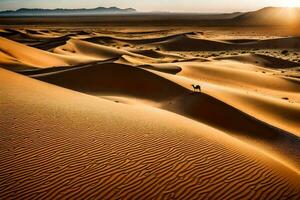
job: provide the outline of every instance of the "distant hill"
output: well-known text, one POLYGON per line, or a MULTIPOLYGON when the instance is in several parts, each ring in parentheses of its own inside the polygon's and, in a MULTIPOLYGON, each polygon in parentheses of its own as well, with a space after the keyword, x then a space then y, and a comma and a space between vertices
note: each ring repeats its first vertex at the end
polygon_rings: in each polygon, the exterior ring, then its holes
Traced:
POLYGON ((235 18, 234 20, 238 23, 242 23, 246 25, 291 25, 295 24, 300 25, 300 8, 292 8, 272 7, 268 7, 255 11, 246 13, 235 18))
POLYGON ((35 9, 22 8, 14 11, 12 10, 4 11, 0 12, 0 16, 47 16, 52 15, 56 16, 67 15, 92 15, 103 14, 107 14, 114 13, 112 14, 123 13, 131 13, 136 12, 136 10, 132 8, 120 9, 122 8, 114 7, 108 7, 110 8, 102 7, 96 7, 98 8, 86 9, 85 8, 79 9, 64 9, 60 8, 56 9, 35 9))

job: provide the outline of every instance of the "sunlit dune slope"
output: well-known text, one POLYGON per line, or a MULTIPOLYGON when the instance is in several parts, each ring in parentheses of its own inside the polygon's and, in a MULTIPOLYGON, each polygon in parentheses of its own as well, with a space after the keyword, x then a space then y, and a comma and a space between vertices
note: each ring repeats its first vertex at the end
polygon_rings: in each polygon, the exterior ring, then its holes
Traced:
POLYGON ((284 198, 291 199, 298 199, 300 190, 299 185, 299 176, 278 162, 266 156, 256 149, 217 130, 205 125, 165 111, 143 107, 134 107, 116 103, 51 85, 0 69, 1 94, 2 98, 0 125, 1 129, 5 134, 0 135, 2 143, 0 153, 2 160, 0 164, 1 184, 1 196, 6 199, 15 198, 86 198, 103 197, 111 199, 120 198, 134 199, 163 198, 191 199, 195 198, 222 199, 240 199, 245 197, 264 199, 284 198))
POLYGON ((133 46, 150 47, 158 48, 168 51, 216 51, 237 50, 266 49, 284 49, 288 48, 297 49, 300 47, 300 37, 294 37, 274 38, 270 39, 234 40, 229 40, 210 39, 203 37, 203 36, 193 32, 188 32, 179 34, 167 36, 158 36, 154 38, 146 38, 136 39, 111 37, 105 36, 99 37, 95 37, 84 39, 92 43, 101 44, 115 44, 119 44, 120 46, 129 45, 133 46))
POLYGON ((170 51, 217 51, 236 50, 240 49, 240 50, 263 49, 278 49, 291 48, 296 49, 300 47, 300 38, 298 37, 283 38, 273 39, 268 39, 249 42, 244 43, 240 43, 224 42, 224 41, 195 38, 185 34, 179 36, 156 43, 152 43, 152 45, 156 45, 165 50, 170 51))
POLYGON ((87 58, 67 56, 65 55, 60 55, 41 50, 31 47, 24 45, 20 43, 9 40, 3 37, 0 37, 0 62, 4 67, 9 63, 12 67, 15 63, 18 67, 19 65, 38 68, 42 68, 54 66, 64 66, 77 64, 92 61, 92 59, 87 58))
POLYGON ((300 63, 281 59, 270 56, 257 54, 253 54, 251 55, 246 55, 230 56, 226 56, 218 58, 216 59, 219 60, 232 60, 241 62, 245 63, 249 63, 264 67, 278 69, 282 69, 295 67, 299 67, 300 65, 300 63))
POLYGON ((219 62, 195 63, 181 63, 182 70, 178 75, 191 79, 195 81, 200 81, 204 86, 205 92, 212 96, 257 118, 263 121, 297 135, 300 136, 299 122, 300 112, 300 106, 299 102, 300 98, 299 93, 300 88, 298 82, 292 81, 280 76, 273 75, 274 72, 268 72, 266 68, 262 68, 259 66, 243 63, 229 61, 223 62, 217 61, 219 62), (288 102, 283 99, 285 96, 296 103, 288 102))
POLYGON ((79 55, 83 55, 89 57, 96 58, 102 60, 104 60, 122 56, 123 55, 128 55, 138 57, 144 57, 141 55, 135 54, 127 51, 98 44, 93 44, 95 43, 88 42, 81 40, 72 39, 66 42, 66 44, 62 46, 60 46, 54 49, 54 52, 67 55, 70 55, 74 54, 79 55))
MULTIPOLYGON (((98 96, 114 96, 115 101, 123 102, 123 97, 134 98, 136 102, 141 101, 148 100, 150 104, 144 104, 146 107, 150 105, 174 112, 207 124, 252 144, 257 145, 271 154, 273 154, 298 169, 300 153, 296 147, 300 142, 298 137, 288 132, 292 129, 292 133, 298 134, 298 128, 297 124, 300 113, 300 106, 290 107, 285 104, 281 104, 277 105, 276 101, 265 103, 269 115, 258 120, 255 113, 247 113, 250 106, 244 103, 248 99, 235 101, 225 98, 226 103, 205 94, 200 95, 196 93, 192 93, 187 87, 186 82, 182 82, 173 75, 163 73, 128 65, 113 63, 106 63, 102 64, 78 68, 33 76, 33 77, 43 81, 78 91, 98 96), (283 120, 287 126, 287 132, 276 128, 283 120), (277 118, 285 115, 281 112, 285 110, 289 112, 289 118, 281 120, 277 118), (272 108, 278 108, 277 112, 273 113, 272 108), (284 157, 288 152, 289 158, 284 157), (240 110, 234 107, 237 105, 240 110)), ((197 75, 193 69, 184 64, 182 74, 189 76, 188 71, 190 70, 193 74, 197 75)), ((219 93, 224 97, 232 95, 232 93, 224 90, 219 93)), ((218 94, 218 89, 213 89, 207 92, 213 95, 218 94)), ((249 103, 251 99, 254 106, 257 102, 249 96, 249 103)), ((264 102, 263 99, 258 98, 257 103, 264 102)), ((255 111, 261 113, 262 108, 255 111)), ((218 68, 221 74, 223 68, 218 68)), ((226 78, 226 74, 222 77, 222 78, 226 78)))
POLYGON ((289 25, 296 26, 300 26, 299 20, 300 16, 300 8, 296 8, 274 7, 267 7, 262 9, 244 14, 235 18, 234 21, 237 23, 243 23, 247 25, 267 25, 271 26, 278 25, 285 26, 289 25))
POLYGON ((296 31, 291 34, 283 28, 251 27, 244 23, 245 27, 191 27, 187 26, 178 28, 170 24, 166 27, 127 27, 126 23, 119 27, 102 26, 84 27, 24 27, 0 29, 0 199, 191 199, 300 199, 300 128, 299 124, 300 114, 300 41, 296 31))

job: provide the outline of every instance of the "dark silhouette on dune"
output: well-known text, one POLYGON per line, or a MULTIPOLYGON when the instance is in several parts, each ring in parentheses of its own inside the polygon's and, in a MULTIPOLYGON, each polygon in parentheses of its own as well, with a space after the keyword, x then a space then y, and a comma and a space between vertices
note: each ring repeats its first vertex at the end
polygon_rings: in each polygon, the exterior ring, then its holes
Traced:
POLYGON ((199 85, 192 84, 192 86, 195 92, 198 90, 200 93, 201 91, 201 86, 199 85))

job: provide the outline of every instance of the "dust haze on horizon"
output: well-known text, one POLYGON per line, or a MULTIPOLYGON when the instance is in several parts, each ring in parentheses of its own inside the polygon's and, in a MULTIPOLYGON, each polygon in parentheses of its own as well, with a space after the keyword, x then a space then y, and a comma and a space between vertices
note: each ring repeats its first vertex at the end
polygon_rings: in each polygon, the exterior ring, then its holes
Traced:
POLYGON ((175 0, 151 0, 153 1, 145 0, 135 1, 135 2, 128 0, 88 0, 84 1, 76 0, 71 1, 63 0, 54 0, 50 1, 42 0, 0 0, 0 10, 16 10, 20 8, 47 8, 51 9, 58 8, 85 8, 106 7, 110 7, 114 6, 122 8, 133 8, 141 12, 161 11, 172 12, 202 12, 206 13, 247 11, 256 10, 261 8, 270 6, 279 7, 300 7, 300 0, 288 0, 284 1, 280 0, 254 0, 250 2, 247 2, 239 0, 234 0, 229 4, 227 0, 213 0, 207 1, 199 0, 187 0, 183 1, 175 0))

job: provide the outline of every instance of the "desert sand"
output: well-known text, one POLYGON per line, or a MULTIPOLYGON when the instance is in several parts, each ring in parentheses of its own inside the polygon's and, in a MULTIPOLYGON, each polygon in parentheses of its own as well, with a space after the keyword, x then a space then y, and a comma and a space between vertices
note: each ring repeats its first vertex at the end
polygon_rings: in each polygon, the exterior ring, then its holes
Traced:
POLYGON ((161 27, 123 27, 86 27, 82 28, 33 26, 16 26, 1 28, 0 36, 0 199, 182 199, 300 199, 300 34, 286 35, 288 31, 274 31, 259 27, 248 28, 192 27, 187 28, 161 27), (193 90, 192 84, 201 85, 201 92, 193 90))

